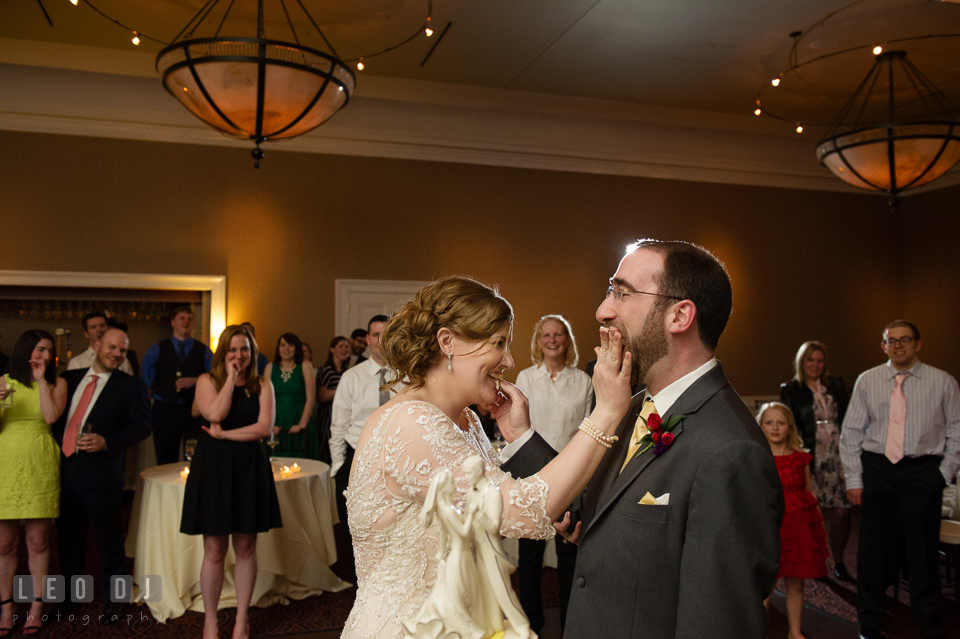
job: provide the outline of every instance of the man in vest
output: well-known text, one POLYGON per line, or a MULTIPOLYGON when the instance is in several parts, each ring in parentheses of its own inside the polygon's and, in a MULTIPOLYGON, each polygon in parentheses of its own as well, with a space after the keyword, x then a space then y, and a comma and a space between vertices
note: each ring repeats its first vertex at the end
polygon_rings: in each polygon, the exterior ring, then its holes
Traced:
POLYGON ((157 464, 176 463, 180 458, 180 440, 183 435, 200 431, 198 421, 191 414, 195 383, 201 374, 210 370, 213 355, 207 345, 192 338, 195 316, 188 305, 175 309, 171 322, 173 336, 150 347, 144 357, 141 370, 141 379, 147 384, 153 400, 152 415, 153 433, 157 464))

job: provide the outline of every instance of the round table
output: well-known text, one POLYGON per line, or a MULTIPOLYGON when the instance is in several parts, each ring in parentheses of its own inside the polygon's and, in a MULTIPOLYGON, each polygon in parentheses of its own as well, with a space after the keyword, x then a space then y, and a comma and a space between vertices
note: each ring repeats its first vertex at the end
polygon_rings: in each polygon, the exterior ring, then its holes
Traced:
MULTIPOLYGON (((337 559, 333 528, 338 519, 334 491, 328 464, 308 459, 276 458, 274 476, 284 527, 258 535, 257 550, 259 569, 252 600, 256 606, 262 607, 319 594, 324 591, 335 592, 352 586, 337 577, 329 568, 337 559), (302 471, 287 478, 282 478, 278 466, 295 464, 302 466, 302 471)), ((185 481, 180 475, 185 464, 176 463, 154 467, 141 472, 132 508, 129 530, 125 546, 127 555, 134 558, 134 602, 142 602, 138 586, 143 575, 157 575, 161 577, 162 597, 160 601, 144 602, 159 622, 180 616, 187 610, 203 612, 200 588, 200 572, 203 555, 202 536, 179 533, 185 481)), ((219 605, 221 609, 236 606, 234 579, 235 557, 231 546, 225 561, 225 577, 219 605)))

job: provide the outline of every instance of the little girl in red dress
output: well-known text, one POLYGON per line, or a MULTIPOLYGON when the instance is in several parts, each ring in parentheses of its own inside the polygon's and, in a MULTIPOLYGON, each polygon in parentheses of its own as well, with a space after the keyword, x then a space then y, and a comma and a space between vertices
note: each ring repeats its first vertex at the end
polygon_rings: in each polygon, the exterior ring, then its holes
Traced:
MULTIPOLYGON (((801 632, 801 616, 803 605, 805 579, 827 576, 826 559, 828 555, 823 520, 813 488, 809 467, 812 456, 803 450, 792 412, 787 406, 778 402, 770 402, 761 407, 757 418, 773 452, 784 492, 785 512, 780 531, 781 541, 781 554, 778 577, 784 577, 786 584, 786 604, 790 639, 805 639, 801 632)), ((770 596, 764 603, 769 608, 770 596)))

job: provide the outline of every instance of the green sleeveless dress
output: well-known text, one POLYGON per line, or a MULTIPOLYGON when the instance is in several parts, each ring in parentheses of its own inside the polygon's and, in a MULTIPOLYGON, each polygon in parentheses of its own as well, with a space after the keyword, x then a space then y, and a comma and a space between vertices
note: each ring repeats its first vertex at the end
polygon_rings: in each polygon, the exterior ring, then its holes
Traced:
POLYGON ((51 434, 50 426, 43 419, 40 406, 39 389, 37 382, 27 386, 4 374, 6 387, 15 391, 12 398, 3 401, 0 405, 0 490, 0 520, 21 519, 54 518, 59 516, 60 482, 59 478, 60 450, 51 434))
POLYGON ((290 427, 299 423, 306 403, 306 387, 301 364, 297 364, 288 376, 282 372, 278 363, 273 365, 271 375, 271 380, 274 387, 276 411, 275 424, 281 427, 280 442, 272 455, 282 457, 305 457, 313 459, 319 459, 319 441, 316 435, 316 424, 312 416, 306 429, 294 434, 289 433, 290 427))

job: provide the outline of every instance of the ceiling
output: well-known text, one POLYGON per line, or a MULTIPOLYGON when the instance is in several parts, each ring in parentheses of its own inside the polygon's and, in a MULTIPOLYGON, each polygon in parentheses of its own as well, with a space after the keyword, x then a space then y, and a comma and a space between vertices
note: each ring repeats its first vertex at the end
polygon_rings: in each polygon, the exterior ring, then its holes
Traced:
MULTIPOLYGON (((828 121, 874 62, 868 47, 907 37, 960 33, 960 4, 930 0, 490 0, 433 0, 430 39, 421 30, 430 4, 427 0, 301 0, 345 61, 364 56, 365 70, 357 72, 357 96, 383 97, 387 86, 391 95, 431 92, 437 101, 454 101, 458 110, 495 107, 516 113, 518 101, 580 112, 591 110, 621 119, 623 111, 642 112, 647 120, 669 112, 691 124, 706 123, 730 131, 777 137, 793 135, 794 121, 828 121), (768 82, 792 65, 854 47, 864 48, 807 66, 774 91, 768 82), (762 99, 791 124, 751 115, 760 91, 762 99), (420 32, 411 42, 387 54, 369 56, 420 32)), ((144 36, 139 47, 131 44, 131 32, 98 14, 85 0, 75 7, 67 0, 41 0, 53 26, 49 24, 38 0, 0 1, 0 64, 89 71, 141 78, 156 77, 152 61, 165 42, 170 42, 205 2, 201 0, 90 0, 97 9, 144 36)), ((960 97, 960 37, 916 40, 899 44, 934 82, 960 97)), ((254 35, 254 1, 238 0, 226 26, 229 35, 254 35)), ((290 38, 277 0, 266 0, 266 37, 290 38)), ((295 0, 285 2, 303 44, 326 49, 301 14, 295 0)), ((810 159, 816 139, 809 137, 810 159)))

